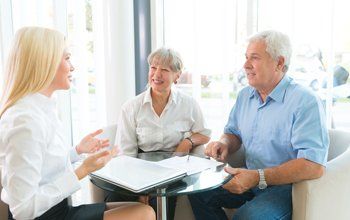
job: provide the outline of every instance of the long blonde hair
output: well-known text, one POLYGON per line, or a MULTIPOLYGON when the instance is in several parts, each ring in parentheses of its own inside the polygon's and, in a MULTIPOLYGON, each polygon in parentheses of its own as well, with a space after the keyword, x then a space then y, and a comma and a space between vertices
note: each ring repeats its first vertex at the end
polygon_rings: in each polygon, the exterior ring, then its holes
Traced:
POLYGON ((26 27, 17 31, 12 46, 5 71, 3 94, 1 99, 0 114, 0 118, 7 109, 13 105, 24 96, 38 92, 48 87, 52 83, 63 55, 66 45, 64 36, 59 32, 55 30, 39 27, 26 27))

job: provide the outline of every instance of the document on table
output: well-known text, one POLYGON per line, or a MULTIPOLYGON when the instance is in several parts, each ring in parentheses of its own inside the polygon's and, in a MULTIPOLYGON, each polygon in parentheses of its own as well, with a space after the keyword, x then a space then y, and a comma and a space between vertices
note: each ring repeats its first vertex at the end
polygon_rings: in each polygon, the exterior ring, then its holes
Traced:
POLYGON ((214 168, 215 168, 222 165, 224 163, 213 160, 211 160, 190 155, 188 159, 186 158, 189 156, 177 156, 162 160, 162 161, 157 162, 155 163, 164 167, 179 169, 185 171, 186 171, 187 175, 190 175, 201 172, 207 169, 214 168))
POLYGON ((179 180, 186 176, 186 172, 178 168, 166 167, 160 165, 156 163, 132 157, 122 155, 114 158, 101 169, 90 174, 92 176, 96 177, 105 181, 136 193, 146 191, 162 185, 166 185, 179 180))

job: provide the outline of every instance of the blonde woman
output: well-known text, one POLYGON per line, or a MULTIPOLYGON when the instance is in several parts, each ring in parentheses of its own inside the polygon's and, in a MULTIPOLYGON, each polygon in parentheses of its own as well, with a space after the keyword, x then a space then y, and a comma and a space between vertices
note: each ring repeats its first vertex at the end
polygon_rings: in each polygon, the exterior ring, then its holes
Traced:
POLYGON ((108 140, 99 140, 94 137, 102 131, 100 130, 86 136, 76 148, 69 148, 63 137, 62 126, 55 113, 55 103, 51 96, 57 90, 65 90, 70 89, 71 73, 74 69, 70 62, 70 55, 66 48, 64 36, 57 31, 38 27, 26 27, 17 32, 7 65, 3 96, 1 101, 0 116, 0 164, 2 168, 2 181, 3 189, 1 193, 1 199, 9 205, 9 219, 136 219, 155 219, 154 211, 148 206, 138 203, 107 203, 84 205, 73 207, 68 205, 66 198, 80 188, 79 181, 90 173, 103 167, 111 158, 113 152, 106 150, 99 152, 97 151, 108 144, 108 140), (85 159, 81 165, 74 170, 71 163, 75 161, 80 153, 95 153, 85 159))

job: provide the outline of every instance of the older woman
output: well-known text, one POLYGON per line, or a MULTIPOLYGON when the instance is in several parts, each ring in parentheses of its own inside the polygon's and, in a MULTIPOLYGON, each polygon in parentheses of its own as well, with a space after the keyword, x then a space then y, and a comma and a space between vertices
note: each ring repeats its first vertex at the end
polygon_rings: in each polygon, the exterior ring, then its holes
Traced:
POLYGON ((124 154, 134 156, 139 152, 161 151, 176 152, 188 152, 192 150, 197 146, 208 143, 210 136, 210 130, 206 128, 201 110, 195 99, 177 90, 172 85, 176 83, 180 76, 183 68, 183 63, 178 53, 171 49, 164 48, 160 48, 149 55, 148 59, 149 67, 149 76, 148 78, 150 87, 144 92, 124 104, 120 115, 116 140, 118 146, 120 146, 124 154))
MULTIPOLYGON (((206 144, 210 138, 210 130, 206 128, 203 116, 200 108, 195 99, 177 90, 173 85, 177 83, 183 68, 183 63, 179 54, 172 49, 164 48, 160 48, 149 55, 148 59, 149 67, 149 88, 144 92, 124 104, 119 119, 117 135, 116 140, 117 144, 126 155, 135 156, 140 152, 164 151, 169 152, 189 152, 200 145, 206 144)), ((106 201, 133 201, 138 200, 148 203, 148 198, 142 197, 138 198, 106 192, 106 201)), ((168 219, 173 219, 176 201, 176 197, 169 197, 168 205, 168 219)), ((155 200, 153 197, 149 202, 154 207, 156 207, 155 200)))
POLYGON ((0 166, 2 166, 2 181, 3 189, 1 193, 1 199, 9 205, 9 219, 63 219, 67 220, 80 219, 102 219, 106 220, 129 219, 155 219, 154 211, 148 206, 138 203, 106 203, 83 205, 73 207, 68 204, 67 198, 80 188, 79 181, 90 173, 103 167, 111 158, 113 152, 109 150, 97 152, 101 148, 108 145, 108 141, 99 140, 95 136, 103 131, 99 130, 86 136, 76 148, 70 148, 63 137, 63 128, 55 112, 56 107, 52 96, 55 91, 69 89, 72 76, 73 67, 70 62, 70 53, 66 50, 65 38, 62 34, 54 30, 37 27, 26 27, 18 31, 9 58, 4 89, 0 109, 0 166), (80 153, 95 153, 86 158, 75 170, 71 163, 75 161, 80 153))

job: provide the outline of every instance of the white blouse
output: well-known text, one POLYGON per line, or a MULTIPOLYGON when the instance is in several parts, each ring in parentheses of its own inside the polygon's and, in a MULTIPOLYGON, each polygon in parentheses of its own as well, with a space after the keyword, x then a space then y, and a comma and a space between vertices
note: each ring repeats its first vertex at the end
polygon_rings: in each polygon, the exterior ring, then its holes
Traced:
POLYGON ((11 213, 15 219, 32 219, 41 215, 79 189, 80 189, 79 181, 72 167, 71 162, 78 159, 75 149, 65 142, 62 126, 56 114, 56 106, 54 100, 38 93, 33 95, 29 95, 21 99, 4 113, 0 121, 0 166, 2 166, 2 181, 3 189, 1 193, 1 199, 9 205, 11 213))
POLYGON ((152 105, 151 90, 149 89, 125 103, 122 107, 121 114, 119 118, 117 133, 116 138, 116 143, 125 155, 136 156, 139 148, 146 152, 159 150, 166 151, 174 151, 179 143, 185 138, 190 136, 194 133, 199 133, 209 137, 211 132, 206 126, 201 110, 195 99, 179 91, 175 88, 171 88, 171 93, 168 102, 161 115, 159 117, 155 112, 152 105))

